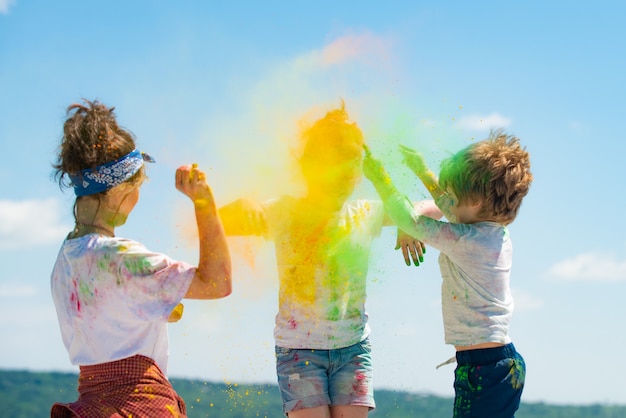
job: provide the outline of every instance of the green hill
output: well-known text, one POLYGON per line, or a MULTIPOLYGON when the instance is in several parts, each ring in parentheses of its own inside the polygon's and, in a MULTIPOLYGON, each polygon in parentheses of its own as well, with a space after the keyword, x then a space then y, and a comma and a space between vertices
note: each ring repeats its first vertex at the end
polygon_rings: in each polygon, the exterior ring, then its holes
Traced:
MULTIPOLYGON (((283 416, 279 394, 276 386, 267 384, 257 385, 245 385, 204 382, 199 380, 171 379, 173 385, 177 391, 187 402, 189 418, 279 418, 283 416)), ((71 373, 14 371, 0 370, 0 417, 27 418, 49 417, 50 406, 55 402, 70 402, 76 399, 77 374, 71 373)), ((452 399, 422 394, 384 390, 376 390, 377 409, 369 415, 374 418, 445 418, 451 416, 452 399)), ((515 418, 626 418, 626 406, 604 405, 572 406, 559 406, 540 403, 523 403, 515 418)))

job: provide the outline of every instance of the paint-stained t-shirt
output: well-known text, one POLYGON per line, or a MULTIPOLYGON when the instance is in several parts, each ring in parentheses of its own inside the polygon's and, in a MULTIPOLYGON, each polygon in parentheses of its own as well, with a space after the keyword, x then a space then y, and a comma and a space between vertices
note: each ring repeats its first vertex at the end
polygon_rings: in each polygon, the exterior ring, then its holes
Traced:
POLYGON ((185 263, 176 261, 165 255, 149 251, 140 243, 127 239, 90 234, 81 237, 64 241, 57 258, 51 277, 51 288, 63 340, 72 363, 76 365, 93 365, 122 359, 138 354, 152 358, 165 374, 167 370, 168 349, 167 320, 172 309, 182 300, 194 277, 196 268, 185 263))
POLYGON ((303 201, 290 197, 283 197, 265 203, 270 239, 274 239, 279 279, 279 306, 274 333, 276 346, 292 348, 331 349, 346 347, 360 342, 370 334, 365 308, 367 272, 372 239, 380 234, 384 215, 383 202, 359 200, 347 202, 333 218, 315 218, 315 208, 305 207, 303 201))
MULTIPOLYGON (((466 346, 489 342, 494 342, 506 344, 511 342, 508 331, 514 305, 510 289, 510 277, 512 261, 512 244, 506 227, 494 222, 480 222, 472 224, 463 224, 438 221, 415 213, 413 206, 405 197, 397 195, 386 202, 387 211, 392 220, 403 230, 418 239, 440 251, 439 262, 442 278, 442 308, 446 343, 457 346, 466 346)), ((454 221, 453 213, 449 210, 450 201, 445 195, 436 201, 437 205, 448 219, 454 221)))

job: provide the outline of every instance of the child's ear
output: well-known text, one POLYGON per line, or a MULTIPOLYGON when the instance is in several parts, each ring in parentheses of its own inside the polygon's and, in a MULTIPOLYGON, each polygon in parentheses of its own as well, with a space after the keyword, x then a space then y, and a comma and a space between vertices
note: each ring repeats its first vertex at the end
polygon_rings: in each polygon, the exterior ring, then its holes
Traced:
POLYGON ((477 199, 473 201, 468 205, 471 209, 473 213, 478 214, 482 209, 483 204, 483 200, 481 199, 477 199))
POLYGON ((481 208, 483 204, 483 200, 481 199, 477 199, 471 203, 470 206, 471 207, 475 209, 479 209, 481 208))

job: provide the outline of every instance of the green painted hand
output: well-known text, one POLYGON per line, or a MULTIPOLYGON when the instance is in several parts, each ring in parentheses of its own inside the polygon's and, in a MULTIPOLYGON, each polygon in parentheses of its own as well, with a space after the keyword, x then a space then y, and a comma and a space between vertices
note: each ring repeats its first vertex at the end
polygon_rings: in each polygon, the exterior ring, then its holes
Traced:
POLYGON ((403 156, 402 162, 409 168, 417 175, 419 176, 423 174, 428 171, 428 167, 427 167, 423 157, 420 153, 413 149, 403 145, 400 145, 400 151, 403 156))
POLYGON ((363 172, 366 178, 368 178, 375 186, 384 184, 388 184, 390 180, 389 176, 381 162, 373 157, 369 149, 366 145, 363 145, 365 152, 365 157, 363 161, 363 172))

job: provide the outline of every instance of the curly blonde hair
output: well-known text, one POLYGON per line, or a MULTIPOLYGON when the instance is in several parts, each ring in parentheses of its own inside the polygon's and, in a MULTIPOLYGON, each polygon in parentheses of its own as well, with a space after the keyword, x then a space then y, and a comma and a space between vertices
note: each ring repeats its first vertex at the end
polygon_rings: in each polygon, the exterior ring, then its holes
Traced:
POLYGON ((444 190, 449 189, 453 191, 461 203, 474 203, 481 202, 482 206, 478 214, 479 217, 491 219, 504 225, 512 223, 517 215, 523 199, 527 194, 534 177, 530 170, 530 160, 529 153, 521 146, 518 138, 504 133, 503 129, 491 131, 487 139, 470 145, 442 162, 439 180, 440 187, 444 190))

